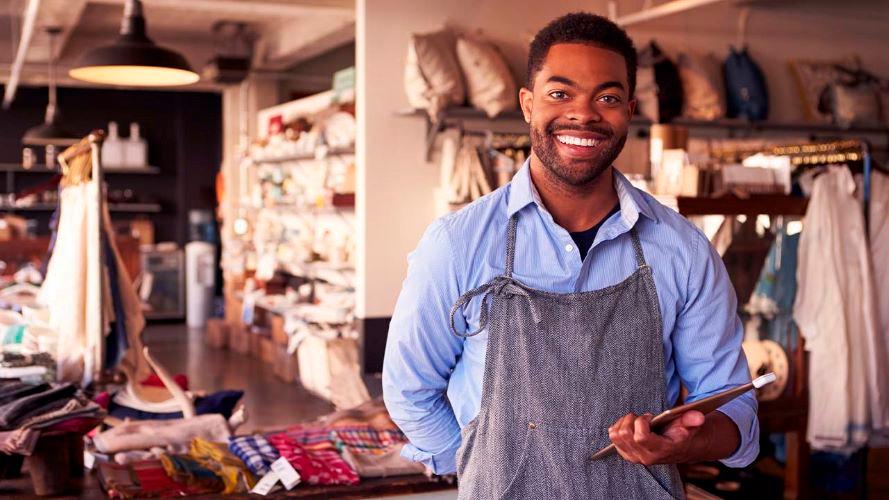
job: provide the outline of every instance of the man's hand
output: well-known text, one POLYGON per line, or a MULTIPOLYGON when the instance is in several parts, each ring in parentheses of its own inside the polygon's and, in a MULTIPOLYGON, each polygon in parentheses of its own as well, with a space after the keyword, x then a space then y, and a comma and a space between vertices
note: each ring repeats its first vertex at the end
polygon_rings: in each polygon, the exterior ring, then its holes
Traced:
POLYGON ((740 435, 733 421, 720 412, 714 412, 706 416, 697 411, 689 411, 670 423, 657 434, 650 429, 651 414, 637 416, 631 413, 619 419, 609 429, 609 437, 616 446, 618 452, 626 461, 647 465, 723 459, 735 451, 740 443, 740 435))

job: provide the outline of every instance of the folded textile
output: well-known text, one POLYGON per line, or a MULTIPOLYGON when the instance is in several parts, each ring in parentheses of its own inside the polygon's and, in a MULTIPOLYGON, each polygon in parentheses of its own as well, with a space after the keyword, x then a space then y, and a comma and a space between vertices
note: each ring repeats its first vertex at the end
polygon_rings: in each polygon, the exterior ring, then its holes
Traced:
POLYGON ((167 476, 177 483, 189 485, 187 486, 205 491, 216 492, 222 492, 225 486, 221 478, 212 470, 208 469, 192 458, 186 455, 179 455, 167 454, 160 457, 160 461, 167 476))
POLYGON ((17 427, 21 419, 36 415, 44 409, 49 408, 55 409, 59 407, 57 402, 66 400, 74 395, 78 391, 74 385, 68 383, 39 393, 33 394, 15 400, 0 407, 0 428, 9 429, 17 427))
POLYGON ((298 424, 287 428, 285 434, 307 449, 314 450, 337 450, 331 434, 331 428, 327 426, 308 423, 310 424, 298 424))
POLYGON ((230 452, 226 444, 220 443, 215 443, 199 438, 192 440, 188 455, 206 468, 211 470, 222 479, 225 485, 224 494, 239 493, 247 493, 252 489, 256 481, 253 475, 243 462, 230 452))
POLYGON ((111 404, 115 404, 146 412, 159 413, 181 412, 181 406, 176 400, 172 398, 159 402, 144 401, 135 394, 131 385, 127 385, 119 391, 113 396, 111 404))
POLYGON ((40 430, 46 432, 64 432, 82 434, 87 434, 101 424, 104 417, 104 413, 99 413, 94 416, 76 416, 72 418, 67 418, 61 421, 57 422, 40 424, 40 430))
POLYGON ((387 477, 401 475, 420 474, 425 473, 425 465, 406 459, 400 455, 404 444, 395 444, 386 448, 369 453, 356 450, 355 448, 347 447, 343 449, 342 456, 343 460, 351 466, 361 478, 387 477))
POLYGON ((21 382, 12 382, 1 386, 0 387, 0 405, 4 405, 26 396, 39 393, 44 392, 50 389, 49 385, 45 383, 37 385, 26 384, 21 382))
MULTIPOLYGON (((210 414, 217 413, 223 415, 226 419, 230 418, 234 410, 245 392, 237 390, 227 390, 212 393, 206 396, 196 398, 194 402, 196 415, 210 414)), ((116 400, 112 400, 109 405, 109 415, 120 419, 147 420, 167 420, 183 418, 183 413, 178 409, 172 412, 156 412, 146 411, 120 404, 116 400)))
POLYGON ((5 432, 0 432, 0 451, 6 454, 15 454, 29 456, 32 454, 37 441, 40 435, 39 431, 32 429, 18 429, 5 432))
POLYGON ((59 402, 63 404, 54 410, 42 412, 36 415, 22 419, 19 424, 19 428, 43 428, 51 426, 59 422, 78 417, 91 416, 95 417, 99 416, 103 413, 101 409, 97 404, 82 397, 73 397, 66 401, 64 400, 59 402))
POLYGON ((252 436, 245 436, 231 437, 229 441, 229 450, 236 456, 243 461, 252 472, 258 476, 263 476, 269 473, 271 464, 280 457, 278 452, 262 435, 254 435, 252 436))
POLYGON ((207 414, 194 417, 189 419, 167 420, 127 421, 97 435, 93 438, 96 449, 102 453, 114 453, 122 451, 145 449, 182 445, 187 446, 194 438, 198 437, 217 442, 226 442, 230 435, 227 421, 221 414, 207 414))
POLYGON ((392 421, 384 404, 381 398, 377 398, 366 402, 356 407, 345 410, 340 410, 323 417, 318 420, 319 424, 327 426, 352 425, 362 425, 366 424, 377 430, 389 430, 398 431, 399 429, 396 424, 392 421))
POLYGON ((168 476, 160 460, 152 459, 132 463, 127 465, 121 465, 113 463, 100 463, 97 467, 97 474, 100 484, 111 499, 122 499, 152 497, 168 497, 194 495, 214 492, 214 490, 196 488, 176 481, 168 476))
POLYGON ((276 448, 281 456, 286 458, 300 474, 304 482, 315 485, 325 485, 340 484, 351 485, 358 484, 360 480, 357 474, 342 458, 334 449, 308 449, 302 445, 288 433, 280 433, 267 436, 269 443, 276 448))
MULTIPOLYGON (((152 373, 139 383, 143 385, 153 387, 166 387, 162 381, 156 374, 152 373)), ((189 389, 188 377, 183 374, 177 374, 173 376, 173 380, 183 391, 188 391, 189 389)))
POLYGON ((387 452, 394 445, 406 443, 408 441, 405 435, 399 430, 378 430, 373 428, 369 425, 363 425, 338 426, 331 429, 331 436, 337 448, 341 450, 348 448, 358 452, 373 453, 379 451, 387 452))

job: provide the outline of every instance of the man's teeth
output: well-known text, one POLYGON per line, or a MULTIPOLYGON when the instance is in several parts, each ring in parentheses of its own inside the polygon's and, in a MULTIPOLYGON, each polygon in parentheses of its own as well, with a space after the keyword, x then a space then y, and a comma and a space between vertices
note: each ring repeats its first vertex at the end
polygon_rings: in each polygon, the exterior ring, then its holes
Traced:
POLYGON ((564 144, 580 146, 589 147, 595 146, 599 142, 593 139, 564 135, 558 135, 556 139, 564 144))

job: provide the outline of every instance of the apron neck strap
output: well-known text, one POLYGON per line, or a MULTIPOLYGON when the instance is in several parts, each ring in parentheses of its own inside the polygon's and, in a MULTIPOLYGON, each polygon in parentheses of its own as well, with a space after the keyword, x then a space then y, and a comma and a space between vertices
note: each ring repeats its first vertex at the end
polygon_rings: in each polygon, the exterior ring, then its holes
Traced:
POLYGON ((637 231, 634 225, 630 230, 631 238, 638 267, 641 268, 647 267, 647 265, 642 248, 640 239, 637 231))
POLYGON ((505 275, 507 277, 512 277, 513 272, 515 252, 517 223, 518 219, 518 214, 516 213, 510 218, 508 226, 507 239, 505 275))

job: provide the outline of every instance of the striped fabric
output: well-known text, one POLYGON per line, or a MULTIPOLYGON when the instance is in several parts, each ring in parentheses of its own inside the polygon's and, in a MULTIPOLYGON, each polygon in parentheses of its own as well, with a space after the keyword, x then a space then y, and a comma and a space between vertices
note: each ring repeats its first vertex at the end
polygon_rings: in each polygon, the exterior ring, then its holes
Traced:
POLYGON ((262 435, 254 435, 252 436, 245 436, 231 437, 229 440, 229 450, 246 464, 249 469, 256 475, 261 477, 270 472, 270 465, 279 458, 279 453, 262 435))
POLYGON ((351 485, 358 484, 360 480, 357 474, 342 458, 328 439, 329 447, 320 447, 313 449, 303 445, 289 433, 281 433, 267 436, 268 442, 275 447, 281 456, 286 458, 299 473, 303 482, 314 485, 351 485))
POLYGON ((380 455, 388 453, 392 446, 406 443, 407 439, 401 431, 377 430, 368 425, 352 426, 336 427, 331 430, 330 434, 337 449, 342 450, 347 447, 353 453, 373 454, 380 455))
MULTIPOLYGON (((667 401, 674 402, 679 394, 680 378, 689 391, 688 402, 750 381, 747 365, 741 351, 742 325, 738 317, 736 295, 721 259, 703 234, 679 214, 632 186, 624 176, 615 170, 614 183, 621 211, 606 219, 585 259, 581 260, 571 234, 555 222, 534 188, 527 161, 512 182, 453 214, 438 219, 428 228, 415 251, 410 254, 408 272, 391 321, 383 370, 384 399, 391 416, 412 442, 404 448, 403 454, 443 474, 455 470, 455 453, 460 443, 460 430, 479 413, 488 335, 486 331, 464 340, 450 334, 449 311, 462 294, 503 274, 508 219, 518 212, 518 222, 514 277, 528 287, 558 293, 600 290, 621 282, 637 269, 629 229, 636 226, 647 261, 653 271, 661 314, 667 401)), ((737 424, 742 440, 737 452, 722 463, 736 467, 748 465, 757 455, 759 429, 756 419, 756 399, 752 391, 720 408, 737 424)), ((455 319, 459 331, 478 329, 481 299, 471 301, 455 319)))

